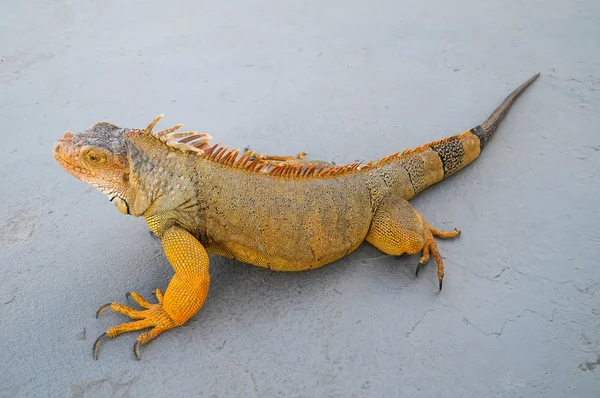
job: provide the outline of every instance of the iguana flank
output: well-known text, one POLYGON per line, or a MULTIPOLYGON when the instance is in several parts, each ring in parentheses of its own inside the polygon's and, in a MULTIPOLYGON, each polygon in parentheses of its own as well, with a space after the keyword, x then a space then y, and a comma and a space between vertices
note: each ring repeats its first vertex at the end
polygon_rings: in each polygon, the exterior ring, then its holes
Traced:
POLYGON ((434 228, 407 201, 426 188, 454 174, 477 158, 518 96, 538 77, 538 72, 508 96, 484 123, 461 134, 390 155, 378 161, 337 166, 327 162, 306 160, 301 152, 298 158, 258 154, 250 150, 240 154, 239 150, 212 144, 210 134, 178 131, 181 125, 155 133, 154 128, 162 116, 157 117, 146 129, 129 129, 102 122, 79 134, 66 133, 53 148, 54 157, 70 174, 104 192, 121 213, 144 217, 151 231, 160 237, 165 255, 176 272, 164 293, 156 289, 157 304, 150 303, 135 292, 129 294, 144 310, 137 310, 117 302, 102 306, 96 315, 108 308, 137 320, 108 329, 94 344, 93 355, 96 359, 99 345, 106 338, 113 338, 125 332, 151 328, 138 337, 133 350, 139 360, 139 344, 146 344, 164 331, 183 325, 201 309, 209 290, 209 252, 258 266, 281 271, 297 271, 318 268, 351 253, 365 240, 387 254, 397 255, 422 253, 415 273, 434 256, 441 291, 444 268, 434 237, 451 238, 458 236, 460 231, 441 231, 434 228))

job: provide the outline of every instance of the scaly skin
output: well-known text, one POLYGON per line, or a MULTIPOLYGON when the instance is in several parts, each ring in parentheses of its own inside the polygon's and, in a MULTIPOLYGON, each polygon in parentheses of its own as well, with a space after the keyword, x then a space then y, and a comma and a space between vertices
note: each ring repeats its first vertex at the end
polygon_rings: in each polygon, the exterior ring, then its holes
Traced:
POLYGON ((178 133, 179 125, 164 131, 152 132, 161 115, 145 129, 123 129, 108 123, 98 123, 89 130, 77 135, 65 134, 54 147, 54 157, 69 173, 105 193, 122 213, 145 217, 150 230, 161 238, 165 255, 176 272, 164 294, 156 289, 158 303, 152 305, 135 292, 129 294, 144 310, 137 310, 116 302, 101 307, 97 314, 108 308, 137 320, 108 329, 94 344, 94 359, 102 341, 125 332, 152 328, 139 336, 134 351, 139 360, 139 345, 147 343, 166 330, 182 325, 198 312, 207 297, 210 281, 208 252, 278 271, 299 271, 321 267, 351 253, 365 240, 387 254, 396 255, 423 253, 416 272, 434 256, 441 291, 444 268, 434 237, 455 238, 461 231, 440 231, 432 227, 407 201, 428 187, 452 175, 477 158, 514 101, 540 74, 536 74, 507 97, 483 124, 461 134, 388 156, 377 162, 336 166, 322 161, 310 162, 300 153, 297 160, 290 156, 262 155, 249 151, 240 156, 238 150, 209 145, 210 135, 193 132, 178 133))

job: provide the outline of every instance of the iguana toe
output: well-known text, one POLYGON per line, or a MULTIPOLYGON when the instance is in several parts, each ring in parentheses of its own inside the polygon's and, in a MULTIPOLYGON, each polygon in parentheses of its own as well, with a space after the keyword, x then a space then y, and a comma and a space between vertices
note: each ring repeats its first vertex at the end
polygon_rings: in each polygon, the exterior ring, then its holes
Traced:
POLYGON ((426 241, 426 242, 422 249, 422 256, 417 266, 415 274, 415 277, 418 277, 419 272, 422 267, 427 264, 430 258, 429 249, 430 251, 430 243, 426 241))
POLYGON ((151 308, 153 304, 152 304, 148 302, 139 294, 135 292, 130 292, 125 294, 128 299, 131 298, 139 305, 143 308, 147 309, 151 308))
POLYGON ((164 296, 163 292, 159 289, 157 287, 153 293, 156 297, 159 303, 162 303, 163 297, 164 296))

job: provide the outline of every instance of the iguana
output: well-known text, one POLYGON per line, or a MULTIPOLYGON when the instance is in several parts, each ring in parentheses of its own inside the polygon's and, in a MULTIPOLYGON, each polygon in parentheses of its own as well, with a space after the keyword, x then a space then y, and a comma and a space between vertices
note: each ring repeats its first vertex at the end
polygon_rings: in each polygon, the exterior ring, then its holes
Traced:
POLYGON ((100 343, 123 333, 152 328, 138 336, 133 352, 140 359, 139 348, 167 330, 183 325, 201 309, 209 291, 209 252, 258 266, 280 271, 298 271, 318 268, 353 252, 365 240, 386 254, 397 256, 422 252, 415 273, 434 256, 441 291, 445 268, 433 237, 454 238, 460 234, 460 230, 442 231, 434 228, 407 201, 426 188, 454 174, 477 158, 518 96, 538 77, 538 72, 508 96, 484 123, 460 134, 363 164, 359 162, 338 166, 325 162, 312 162, 299 158, 261 155, 248 150, 241 154, 239 150, 210 143, 212 137, 206 133, 178 132, 182 125, 156 132, 154 128, 163 115, 157 117, 144 129, 128 129, 101 121, 80 134, 65 133, 52 149, 54 157, 66 171, 107 195, 120 212, 134 216, 143 216, 152 232, 161 239, 164 252, 175 272, 165 292, 155 289, 157 303, 150 303, 135 291, 127 294, 144 309, 138 310, 118 302, 103 305, 96 315, 108 308, 137 320, 110 328, 95 341, 92 355, 96 360, 100 343))

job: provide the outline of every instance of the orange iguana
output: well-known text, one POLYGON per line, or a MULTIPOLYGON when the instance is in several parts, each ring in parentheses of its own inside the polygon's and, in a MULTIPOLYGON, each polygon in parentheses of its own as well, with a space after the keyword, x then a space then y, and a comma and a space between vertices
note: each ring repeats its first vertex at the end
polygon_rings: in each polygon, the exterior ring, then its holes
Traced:
POLYGON ((351 253, 365 240, 387 254, 397 255, 422 253, 415 273, 434 256, 441 291, 444 267, 433 236, 453 239, 460 231, 441 231, 434 228, 407 201, 426 188, 452 175, 476 159, 518 96, 538 77, 538 72, 508 96, 484 123, 461 134, 388 156, 378 161, 337 166, 324 162, 312 162, 299 158, 260 155, 248 150, 241 155, 239 150, 210 144, 211 136, 194 132, 177 132, 181 125, 158 132, 152 131, 162 115, 153 120, 146 129, 127 129, 101 121, 80 135, 66 132, 53 148, 54 157, 70 174, 104 192, 121 213, 145 217, 150 230, 161 238, 165 255, 176 272, 164 294, 156 288, 157 304, 151 303, 135 292, 127 294, 144 309, 137 310, 117 302, 101 306, 96 315, 108 308, 137 320, 108 329, 95 341, 92 354, 96 360, 100 343, 106 338, 113 338, 125 332, 152 328, 139 335, 134 346, 135 355, 139 359, 139 348, 167 330, 183 325, 201 309, 209 290, 209 252, 258 266, 280 271, 298 271, 318 268, 351 253))

